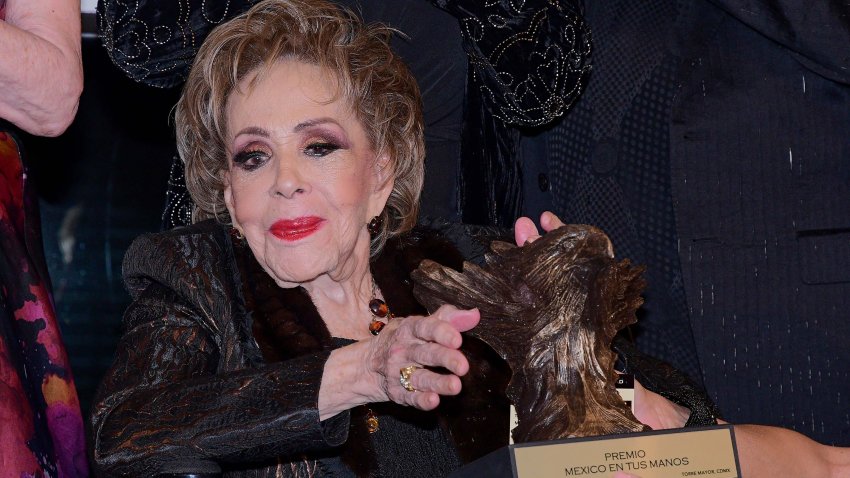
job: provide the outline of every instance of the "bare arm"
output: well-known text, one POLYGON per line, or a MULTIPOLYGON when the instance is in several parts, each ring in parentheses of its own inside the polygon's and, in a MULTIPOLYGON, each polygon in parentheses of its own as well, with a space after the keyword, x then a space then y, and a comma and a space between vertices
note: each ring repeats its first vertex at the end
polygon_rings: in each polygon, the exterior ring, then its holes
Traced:
POLYGON ((76 113, 83 84, 80 38, 80 0, 7 0, 5 10, 5 20, 0 22, 0 83, 3 87, 0 93, 0 117, 9 121, 31 134, 46 136, 58 136, 70 125, 76 113))
POLYGON ((784 476, 804 478, 843 478, 850 477, 850 449, 827 446, 816 442, 799 433, 784 428, 754 425, 735 425, 735 435, 743 476, 754 478, 784 476))
MULTIPOLYGON (((795 431, 777 427, 754 425, 735 425, 735 437, 743 476, 749 478, 766 478, 784 476, 799 478, 850 478, 850 448, 841 448, 828 446, 818 443, 795 431)), ((675 404, 656 394, 645 389, 636 382, 635 391, 636 416, 643 422, 655 429, 676 428, 683 426, 688 417, 688 410, 675 404)))

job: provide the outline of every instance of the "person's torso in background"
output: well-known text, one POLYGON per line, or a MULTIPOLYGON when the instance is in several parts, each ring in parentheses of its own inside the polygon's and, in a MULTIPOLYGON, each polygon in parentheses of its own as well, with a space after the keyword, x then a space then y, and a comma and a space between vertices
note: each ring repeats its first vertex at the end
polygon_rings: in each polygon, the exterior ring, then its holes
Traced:
POLYGON ((850 388, 844 337, 850 336, 850 323, 845 318, 850 298, 850 200, 850 88, 811 72, 789 50, 705 1, 679 5, 673 0, 625 1, 586 6, 594 37, 594 69, 584 95, 558 126, 529 143, 546 147, 548 163, 539 166, 550 184, 551 203, 566 221, 598 224, 611 235, 618 255, 648 265, 648 287, 637 340, 643 349, 694 375, 699 365, 702 381, 727 418, 737 422, 773 424, 793 428, 825 443, 850 445, 850 417, 846 403, 850 388))

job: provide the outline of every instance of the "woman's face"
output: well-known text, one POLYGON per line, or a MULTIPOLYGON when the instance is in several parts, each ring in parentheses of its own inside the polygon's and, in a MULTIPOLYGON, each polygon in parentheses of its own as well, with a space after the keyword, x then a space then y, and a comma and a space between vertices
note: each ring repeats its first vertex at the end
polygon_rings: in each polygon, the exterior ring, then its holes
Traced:
POLYGON ((281 60, 251 87, 247 86, 254 75, 249 75, 231 95, 227 105, 227 133, 229 166, 224 175, 225 185, 224 198, 234 225, 243 232, 250 248, 261 265, 281 286, 289 287, 325 276, 338 281, 346 279, 359 265, 368 263, 370 237, 365 225, 382 210, 394 184, 385 158, 377 158, 362 126, 345 98, 336 94, 334 77, 320 67, 295 60, 281 60))

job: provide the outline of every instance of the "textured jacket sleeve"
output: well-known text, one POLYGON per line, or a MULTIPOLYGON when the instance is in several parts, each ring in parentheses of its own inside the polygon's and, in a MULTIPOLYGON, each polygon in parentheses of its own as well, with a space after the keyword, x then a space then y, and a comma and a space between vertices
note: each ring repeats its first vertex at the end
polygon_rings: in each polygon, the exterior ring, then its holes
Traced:
POLYGON ((805 67, 834 81, 850 84, 850 4, 842 0, 709 0, 726 12, 770 39, 788 48, 805 67))
MULTIPOLYGON (((185 264, 178 264, 170 275, 160 273, 157 268, 169 269, 170 251, 191 257, 217 257, 204 246, 192 241, 184 241, 177 246, 142 238, 135 243, 125 259, 125 275, 134 298, 124 317, 126 331, 119 344, 116 359, 101 385, 92 414, 94 457, 100 472, 107 475, 153 476, 163 472, 203 472, 221 464, 249 467, 282 455, 296 461, 302 453, 339 445, 347 439, 348 413, 320 422, 317 407, 319 387, 328 353, 322 352, 259 368, 233 366, 234 340, 225 320, 207 318, 216 315, 214 301, 207 303, 191 297, 215 296, 215 292, 192 294, 193 286, 201 283, 221 289, 222 284, 210 279, 186 281, 183 287, 177 281, 185 264), (138 274, 146 268, 152 272, 146 277, 138 274), (135 272, 127 277, 128 261, 135 272)), ((208 259, 195 264, 190 268, 197 276, 214 275, 217 261, 208 259)))

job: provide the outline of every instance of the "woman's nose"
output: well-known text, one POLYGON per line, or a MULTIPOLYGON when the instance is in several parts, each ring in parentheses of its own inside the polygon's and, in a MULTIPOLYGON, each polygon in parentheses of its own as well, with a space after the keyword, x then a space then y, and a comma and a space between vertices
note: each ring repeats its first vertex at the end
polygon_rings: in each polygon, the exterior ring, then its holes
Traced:
POLYGON ((296 166, 289 164, 279 166, 275 180, 271 190, 272 196, 281 196, 288 199, 292 199, 297 195, 309 192, 310 188, 309 183, 301 173, 296 166))

